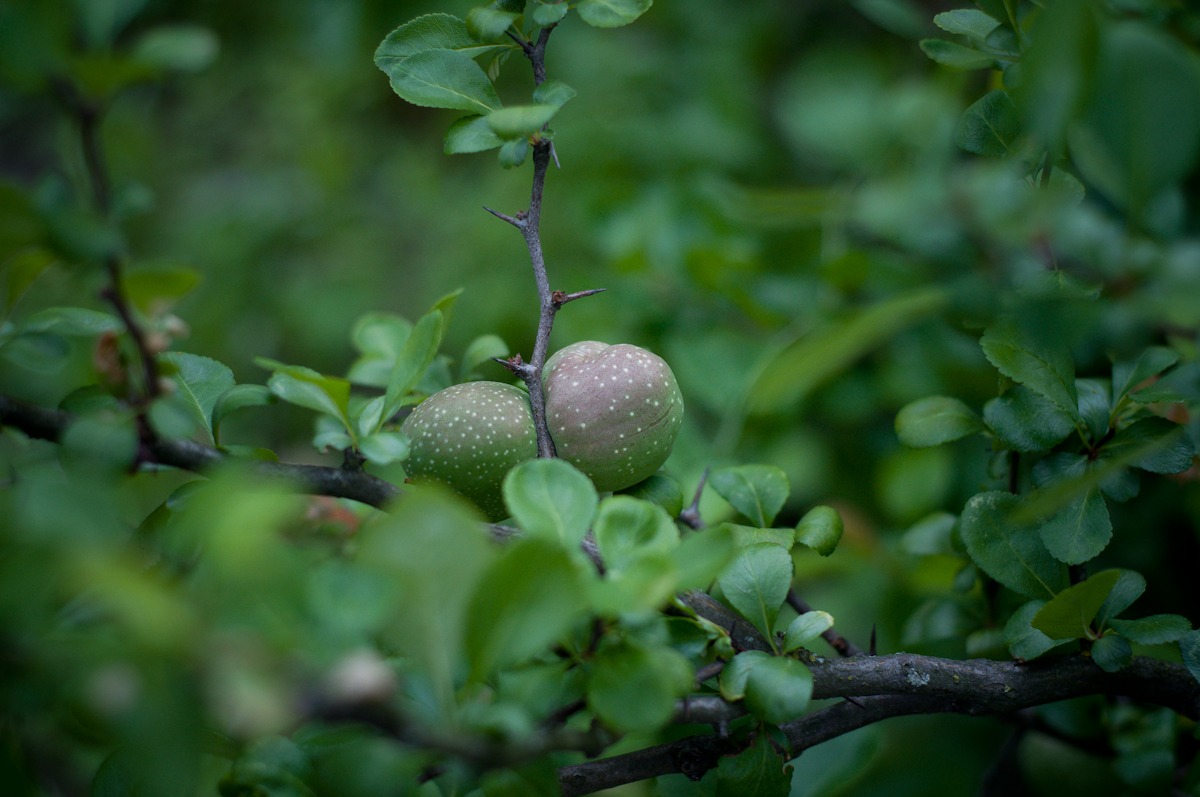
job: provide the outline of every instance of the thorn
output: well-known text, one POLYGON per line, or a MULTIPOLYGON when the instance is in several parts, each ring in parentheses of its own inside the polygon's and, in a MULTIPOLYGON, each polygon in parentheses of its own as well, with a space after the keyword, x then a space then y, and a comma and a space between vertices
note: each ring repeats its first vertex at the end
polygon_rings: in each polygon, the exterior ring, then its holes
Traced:
POLYGON ((699 505, 705 485, 709 476, 710 468, 706 467, 702 475, 696 490, 691 505, 679 513, 679 519, 686 525, 695 530, 699 530, 705 527, 699 512, 699 505))
POLYGON ((556 149, 552 141, 550 144, 550 153, 556 167, 557 168, 561 169, 561 165, 558 157, 556 149))
POLYGON ((877 655, 877 636, 876 634, 877 628, 875 624, 872 625, 869 643, 869 648, 868 655, 873 656, 877 655))
POLYGON ((524 213, 519 213, 517 217, 509 216, 484 205, 485 210, 494 216, 502 220, 519 229, 524 229, 525 225, 523 219, 524 213))
POLYGON ((596 288, 572 293, 568 294, 558 290, 553 291, 551 297, 552 304, 557 308, 560 308, 567 303, 603 292, 607 289, 604 288, 596 288))
POLYGON ((847 696, 843 699, 861 709, 866 709, 865 705, 860 702, 856 698, 847 696))

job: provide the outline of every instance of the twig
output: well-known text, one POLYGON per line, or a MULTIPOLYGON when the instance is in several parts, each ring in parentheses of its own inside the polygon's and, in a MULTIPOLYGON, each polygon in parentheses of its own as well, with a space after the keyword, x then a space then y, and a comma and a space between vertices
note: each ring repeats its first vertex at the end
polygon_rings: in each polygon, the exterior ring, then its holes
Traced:
POLYGON ((692 500, 691 504, 679 513, 679 520, 694 530, 701 530, 706 527, 699 511, 699 506, 703 491, 706 485, 710 470, 706 467, 700 479, 692 500))
MULTIPOLYGON (((400 490, 392 484, 365 472, 341 468, 268 462, 231 457, 216 449, 194 441, 154 439, 148 442, 145 449, 149 462, 201 473, 227 463, 237 463, 265 480, 290 483, 305 493, 350 499, 382 509, 400 494, 400 490)), ((0 394, 0 425, 14 427, 35 438, 58 442, 66 429, 76 418, 69 413, 36 406, 0 394)))

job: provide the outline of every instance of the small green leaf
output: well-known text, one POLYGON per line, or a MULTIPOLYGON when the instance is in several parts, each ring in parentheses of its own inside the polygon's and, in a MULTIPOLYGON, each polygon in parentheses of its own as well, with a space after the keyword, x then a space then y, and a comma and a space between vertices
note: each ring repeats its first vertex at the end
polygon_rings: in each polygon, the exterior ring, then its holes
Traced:
POLYGON ((547 27, 559 23, 566 15, 568 11, 568 3, 564 1, 556 3, 538 3, 535 7, 532 14, 532 18, 535 24, 541 27, 547 27))
POLYGON ((534 459, 522 463, 511 470, 503 481, 503 492, 505 504, 520 527, 531 537, 539 537, 553 540, 567 549, 574 549, 584 537, 596 513, 598 502, 596 491, 590 480, 580 471, 561 459, 534 459))
POLYGON ((1179 639, 1182 662, 1196 680, 1200 682, 1200 630, 1194 630, 1179 639))
POLYGON ((1019 452, 1032 452, 1050 449, 1066 438, 1075 429, 1073 415, 1025 386, 1018 385, 984 405, 983 417, 987 425, 1006 447, 1019 452))
POLYGON ((784 652, 789 652, 806 645, 834 626, 834 618, 829 613, 822 611, 810 611, 796 617, 789 625, 785 632, 784 643, 784 652))
POLYGON ((984 426, 978 415, 958 399, 941 396, 931 396, 909 403, 898 412, 895 422, 895 430, 900 441, 909 447, 920 448, 934 446, 962 438, 983 430, 984 426))
POLYGON ((122 283, 127 298, 144 314, 152 315, 171 305, 194 289, 199 283, 201 278, 199 273, 193 269, 183 268, 158 268, 160 269, 133 271, 123 276, 122 283))
POLYGON ((669 722, 674 713, 676 700, 685 695, 692 685, 693 672, 687 661, 673 649, 664 647, 650 648, 628 642, 602 648, 593 659, 587 686, 587 704, 605 725, 621 733, 656 730, 669 722))
POLYGON ((211 30, 197 25, 169 25, 150 29, 138 39, 132 50, 132 57, 138 62, 157 69, 188 73, 200 72, 215 61, 219 50, 219 40, 211 30))
POLYGON ((1031 621, 1032 627, 1041 631, 1052 639, 1092 638, 1095 632, 1092 628, 1092 622, 1119 579, 1120 573, 1116 570, 1105 570, 1063 590, 1046 604, 1031 621))
POLYGON ((1095 619, 1098 627, 1102 629, 1107 627, 1111 624, 1111 620, 1132 605, 1144 592, 1147 585, 1144 577, 1139 572, 1123 569, 1118 569, 1119 577, 1106 600, 1098 611, 1095 619))
POLYGON ((843 534, 844 526, 841 516, 834 508, 822 505, 814 507, 801 518, 796 527, 796 542, 812 549, 822 556, 829 556, 834 552, 843 534))
POLYGON ((1035 600, 1022 605, 1009 619, 1005 626, 1004 636, 1012 655, 1020 660, 1033 660, 1055 647, 1068 640, 1056 640, 1049 637, 1040 630, 1032 626, 1032 620, 1045 605, 1045 601, 1035 600))
POLYGON ((466 616, 465 641, 473 680, 482 679, 498 668, 527 660, 567 633, 586 609, 586 600, 580 571, 571 555, 558 544, 543 539, 527 538, 511 544, 482 575, 469 604, 466 616))
POLYGON ((1092 645, 1091 655, 1096 664, 1106 672, 1116 672, 1128 666, 1132 660, 1132 648, 1128 640, 1118 634, 1107 634, 1092 645))
POLYGON ((547 80, 535 89, 533 93, 533 101, 538 104, 561 106, 576 96, 577 93, 575 89, 559 80, 547 80))
POLYGON ((772 656, 756 661, 749 673, 745 688, 745 701, 747 709, 754 715, 772 724, 781 724, 799 718, 807 709, 811 699, 813 684, 812 674, 808 667, 798 660, 781 656, 772 656))
POLYGON ((480 366, 491 361, 495 358, 505 358, 511 351, 506 342, 494 334, 487 334, 475 338, 467 347, 463 355, 460 371, 460 381, 467 381, 478 376, 478 370, 480 366))
POLYGON ((761 543, 741 550, 733 562, 718 579, 719 586, 729 604, 756 627, 767 639, 772 639, 774 622, 790 588, 793 571, 793 563, 788 551, 775 544, 761 543))
POLYGON ((734 702, 744 698, 746 686, 750 672, 757 664, 773 658, 771 654, 761 651, 750 650, 737 653, 726 665, 719 676, 719 690, 722 697, 727 701, 734 702))
POLYGON ((767 733, 759 733, 751 744, 735 756, 723 756, 718 760, 715 793, 722 796, 767 797, 787 797, 791 791, 792 768, 775 748, 767 733))
POLYGON ((1086 426, 1092 441, 1099 441, 1105 438, 1109 432, 1111 399, 1109 383, 1105 380, 1087 379, 1076 379, 1076 390, 1079 397, 1079 413, 1086 426))
POLYGON ((1015 105, 1007 93, 1001 90, 996 90, 989 93, 968 107, 961 117, 956 135, 956 143, 966 151, 990 157, 1002 158, 1009 155, 1021 131, 1019 116, 1015 105))
POLYGON ((584 22, 595 27, 606 28, 620 27, 631 23, 651 8, 653 0, 578 0, 575 6, 576 11, 584 22))
POLYGON ((514 12, 503 11, 487 7, 476 7, 469 12, 466 19, 466 27, 469 34, 475 39, 481 41, 489 41, 503 36, 506 32, 521 15, 514 12))
POLYGON ((465 53, 447 49, 436 49, 423 51, 390 63, 384 71, 389 75, 392 88, 398 96, 414 105, 464 111, 479 114, 485 114, 500 108, 502 104, 493 85, 480 66, 465 53))
POLYGON ((1092 489, 1075 499, 1063 509, 1044 522, 1039 530, 1048 551, 1059 561, 1072 565, 1088 561, 1098 555, 1108 544, 1112 536, 1112 525, 1106 503, 1099 489, 1092 489))
POLYGON ((657 473, 628 488, 621 490, 619 494, 626 495, 644 500, 663 508, 669 517, 674 518, 678 516, 683 509, 683 497, 682 488, 676 480, 661 473, 657 473))
POLYGON ((324 375, 303 366, 286 365, 264 358, 256 358, 256 364, 275 371, 268 383, 268 387, 280 398, 287 402, 323 413, 339 419, 347 431, 351 431, 348 415, 350 384, 347 380, 324 375))
POLYGON ((1143 418, 1120 430, 1103 448, 1105 456, 1114 460, 1123 461, 1127 459, 1132 466, 1154 473, 1165 474, 1182 472, 1190 468, 1195 454, 1195 448, 1184 427, 1164 418, 1155 416, 1143 418))
POLYGON ((625 568, 648 553, 667 553, 679 546, 679 535, 675 524, 662 508, 648 502, 627 496, 610 496, 600 503, 593 526, 593 533, 606 568, 618 570, 625 568))
POLYGON ((1115 396, 1118 400, 1142 386, 1150 379, 1175 365, 1180 359, 1179 353, 1172 348, 1154 346, 1146 348, 1133 363, 1127 361, 1114 364, 1112 382, 1115 396))
POLYGON ((1065 344, 1047 333, 1038 333, 1019 326, 1011 319, 1005 318, 994 323, 985 330, 980 342, 986 357, 1001 373, 1039 393, 1076 420, 1079 418, 1073 361, 1065 344))
POLYGON ((390 373, 383 412, 383 418, 390 418, 402 404, 407 395, 416 387, 433 361, 441 342, 444 328, 444 319, 441 311, 433 310, 421 318, 413 328, 390 373))
POLYGON ((444 144, 444 153, 449 154, 467 154, 485 151, 501 146, 504 142, 492 129, 487 116, 474 115, 458 119, 452 124, 447 133, 444 144))
POLYGON ((498 154, 499 160, 501 164, 504 168, 514 168, 524 163, 529 151, 529 141, 525 138, 518 138, 507 141, 502 145, 498 154))
POLYGON ((403 460, 408 456, 409 448, 409 441, 407 437, 400 433, 380 431, 360 439, 358 445, 359 451, 371 462, 378 465, 384 465, 403 460))
POLYGON ((398 62, 425 51, 442 49, 463 52, 472 57, 495 49, 493 45, 483 45, 471 37, 463 20, 448 14, 436 13, 418 17, 392 31, 377 48, 374 58, 376 65, 386 73, 398 62))
POLYGON ((934 16, 933 23, 948 33, 964 36, 978 43, 984 42, 992 31, 999 27, 999 23, 981 10, 964 8, 940 13, 934 16))
POLYGON ((559 109, 558 105, 515 105, 494 111, 486 116, 487 123, 493 132, 502 139, 514 139, 528 136, 540 130, 552 119, 559 109))
POLYGON ((996 57, 975 49, 953 42, 941 39, 930 38, 921 40, 919 44, 920 48, 930 58, 936 62, 953 68, 967 70, 993 67, 996 57))
POLYGON ((233 371, 223 364, 209 358, 181 352, 168 352, 160 355, 161 360, 174 366, 175 371, 171 377, 176 386, 176 394, 182 401, 192 421, 206 432, 208 443, 215 443, 213 417, 218 401, 235 385, 233 371))
POLYGON ((787 476, 779 467, 767 465, 745 465, 723 468, 712 472, 709 483, 717 493, 727 500, 735 509, 757 526, 769 527, 784 504, 790 491, 787 476))
POLYGON ((66 307, 52 307, 34 314, 22 325, 25 332, 53 332, 60 335, 89 337, 106 333, 122 331, 124 327, 119 318, 110 314, 84 308, 66 307))
POLYGON ((762 528, 725 522, 718 527, 731 531, 735 542, 739 548, 744 548, 761 543, 768 543, 780 546, 785 550, 790 550, 795 544, 796 539, 795 530, 790 528, 762 528))
POLYGON ((961 516, 960 527, 963 540, 971 559, 987 574, 1005 586, 1027 597, 1053 597, 1064 580, 1065 568, 1049 554, 1035 526, 1016 523, 1011 516, 1021 504, 1020 496, 996 491, 978 494, 968 501, 961 516))
POLYGON ((1193 630, 1187 618, 1180 615, 1168 614, 1160 614, 1133 620, 1112 619, 1109 624, 1113 630, 1135 643, 1150 645, 1179 641, 1193 630))

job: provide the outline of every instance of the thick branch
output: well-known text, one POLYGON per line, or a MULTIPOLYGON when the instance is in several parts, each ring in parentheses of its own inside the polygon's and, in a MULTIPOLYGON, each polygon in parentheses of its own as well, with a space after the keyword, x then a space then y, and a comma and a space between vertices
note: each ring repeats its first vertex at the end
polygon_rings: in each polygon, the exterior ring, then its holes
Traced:
MULTIPOLYGON (((204 472, 224 463, 235 462, 246 467, 263 479, 287 482, 307 493, 355 500, 376 507, 383 507, 399 495, 399 489, 390 483, 364 472, 330 467, 277 463, 229 457, 217 449, 189 440, 166 440, 154 438, 148 445, 149 461, 194 472, 204 472)), ((0 425, 15 427, 31 437, 57 442, 74 418, 70 413, 29 404, 0 394, 0 425)))
MULTIPOLYGON (((876 657, 859 656, 812 665, 815 698, 858 697, 853 703, 844 701, 782 726, 794 755, 817 744, 888 718, 914 714, 955 713, 971 715, 1005 715, 1051 702, 1093 694, 1119 695, 1168 708, 1190 719, 1200 718, 1200 685, 1183 666, 1141 657, 1119 673, 1105 673, 1087 657, 1054 658, 1028 664, 982 660, 959 661, 907 654, 876 657)), ((718 757, 738 751, 733 741, 704 734, 626 754, 561 768, 559 781, 566 797, 668 774, 680 773, 697 778, 717 764, 718 757)), ((713 697, 692 698, 680 706, 677 720, 720 724, 743 714, 742 708, 713 697)))

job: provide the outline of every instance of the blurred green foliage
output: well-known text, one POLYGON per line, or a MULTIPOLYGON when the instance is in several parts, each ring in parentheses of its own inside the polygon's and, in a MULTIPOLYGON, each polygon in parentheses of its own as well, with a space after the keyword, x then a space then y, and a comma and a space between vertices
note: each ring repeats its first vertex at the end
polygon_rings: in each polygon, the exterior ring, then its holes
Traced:
MULTIPOLYGON (((553 348, 584 339, 634 343, 663 355, 678 377, 688 413, 668 469, 690 492, 705 468, 767 462, 791 483, 767 519, 707 491, 705 517, 793 527, 817 503, 839 508, 846 534, 834 558, 793 555, 798 587, 852 639, 878 631, 879 647, 959 656, 1003 652, 999 628, 951 529, 970 496, 1011 486, 1006 446, 962 434, 901 445, 895 413, 925 396, 955 397, 949 412, 972 433, 1013 377, 978 345, 984 329, 1005 314, 1061 345, 1079 379, 1104 379, 1150 346, 1170 347, 1179 361, 1147 404, 1200 438, 1200 202, 1200 14, 1171 0, 980 2, 1014 17, 1010 27, 913 0, 727 3, 662 1, 634 25, 612 31, 571 24, 555 34, 549 71, 579 92, 553 119, 558 163, 549 176, 542 230, 553 288, 609 290, 560 313, 553 348)), ((0 0, 0 235, 6 336, 2 391, 56 406, 94 362, 92 340, 112 318, 53 311, 63 303, 101 309, 102 274, 79 263, 122 247, 135 254, 127 279, 135 302, 139 278, 154 287, 141 312, 191 328, 174 347, 228 365, 237 384, 266 384, 259 357, 341 375, 370 358, 360 317, 388 312, 415 321, 453 288, 464 288, 442 338, 443 372, 503 379, 491 334, 528 355, 538 307, 522 241, 480 206, 510 211, 528 203, 528 170, 498 168, 493 153, 442 157, 444 131, 457 115, 401 104, 369 57, 387 31, 423 12, 467 13, 471 4, 369 0, 201 0, 0 0), (112 102, 102 129, 124 241, 88 213, 87 165, 48 75, 67 70, 90 96, 108 99, 117 83, 136 83, 112 102), (41 235, 51 248, 20 248, 41 235)), ((399 606, 465 607, 477 581, 536 566, 560 609, 550 632, 575 618, 576 563, 528 543, 501 556, 460 531, 442 504, 416 504, 388 524, 444 535, 438 544, 389 542, 379 525, 360 544, 378 547, 376 580, 349 573, 334 554, 358 545, 343 507, 236 491, 236 473, 200 488, 173 470, 123 474, 137 440, 133 418, 72 430, 63 462, 43 444, 5 434, 0 462, 22 471, 0 502, 17 542, 0 561, 4 645, 17 651, 3 669, 3 705, 31 720, 21 757, 0 755, 0 781, 27 795, 47 767, 76 787, 100 767, 94 794, 182 794, 225 778, 225 795, 270 782, 273 794, 306 794, 301 784, 357 784, 363 794, 399 793, 428 763, 373 736, 313 727, 284 739, 305 676, 330 666, 378 633, 401 652, 442 657, 416 669, 454 680, 460 629, 415 627, 399 606), (107 751, 150 748, 162 758, 143 770, 107 751), (154 568, 120 546, 133 528, 154 554, 154 568), (202 737, 191 717, 214 715, 227 735, 202 737), (458 567, 462 585, 428 577, 458 567)), ((1002 727, 919 717, 869 729, 805 753, 792 794, 959 794, 972 790, 998 752, 1068 795, 1115 766, 1035 734, 1008 750, 1002 727)), ((1138 610, 1200 618, 1192 574, 1200 557, 1200 492, 1195 469, 1143 481, 1137 500, 1109 505, 1113 537, 1093 568, 1134 568, 1151 583, 1138 610)), ((636 708, 662 713, 604 680, 610 673, 646 672, 669 697, 678 692, 678 666, 648 654, 668 631, 654 625, 607 644, 592 709, 618 724, 636 708)), ((1102 712, 1130 788, 1158 786, 1164 745, 1145 741, 1165 720, 1090 704, 1048 712, 1057 729, 1102 712)), ((275 449, 285 460, 312 459, 313 415, 283 404, 233 415, 220 425, 220 443, 275 449)), ((584 690, 550 665, 512 674, 474 727, 518 730, 536 719, 529 695, 584 690)), ((414 705, 436 718, 454 683, 416 680, 414 705)), ((519 102, 528 82, 516 57, 497 81, 501 96, 519 102)), ((481 631, 472 655, 488 670, 504 646, 481 631)), ((213 398, 196 398, 200 427, 217 438, 213 398)), ((788 559, 764 542, 763 559, 788 559)))

